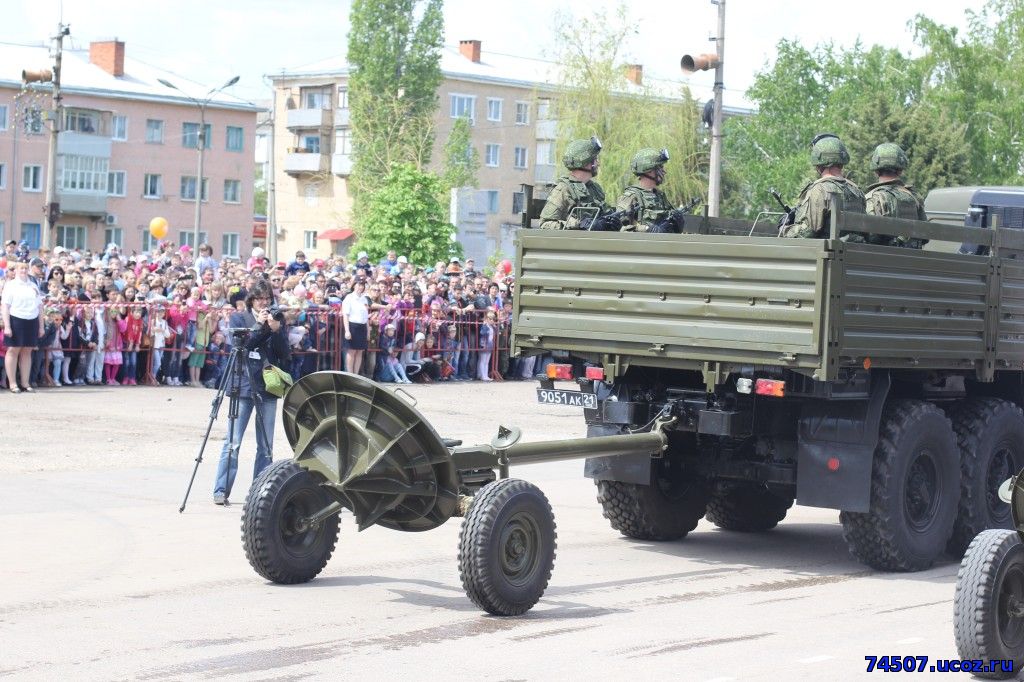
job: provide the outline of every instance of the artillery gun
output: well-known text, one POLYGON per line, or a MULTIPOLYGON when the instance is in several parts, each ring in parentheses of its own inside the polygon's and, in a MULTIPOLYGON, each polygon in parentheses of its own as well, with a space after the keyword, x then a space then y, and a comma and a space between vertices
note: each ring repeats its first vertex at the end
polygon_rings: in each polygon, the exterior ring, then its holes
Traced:
POLYGON ((978 534, 971 543, 962 561, 957 580, 954 610, 954 634, 959 655, 963 660, 983 661, 984 672, 974 671, 980 677, 1009 679, 1024 666, 1024 541, 1024 470, 1000 486, 999 498, 1010 505, 1015 530, 989 529, 978 534))

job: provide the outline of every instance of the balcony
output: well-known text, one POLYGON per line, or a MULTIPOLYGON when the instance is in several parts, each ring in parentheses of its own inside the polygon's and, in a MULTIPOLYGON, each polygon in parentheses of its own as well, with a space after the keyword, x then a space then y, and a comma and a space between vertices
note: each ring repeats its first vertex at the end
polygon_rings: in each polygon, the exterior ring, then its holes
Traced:
POLYGON ((287 129, 311 129, 329 127, 332 121, 332 110, 328 109, 293 109, 287 111, 286 123, 287 129))
POLYGON ((536 164, 534 168, 534 178, 535 184, 540 184, 554 182, 556 175, 556 166, 552 164, 536 164))
POLYGON ((61 211, 66 216, 87 216, 99 218, 107 213, 107 195, 106 191, 98 193, 71 192, 57 189, 57 197, 61 211))
POLYGON ((58 155, 66 155, 110 158, 112 142, 110 138, 97 135, 70 131, 63 131, 58 134, 58 142, 57 151, 58 155))
POLYGON ((347 176, 351 174, 353 163, 351 154, 334 154, 332 157, 332 171, 335 175, 342 176, 347 176))
POLYGON ((330 159, 328 155, 319 153, 309 152, 294 150, 289 150, 284 159, 284 171, 289 174, 314 173, 320 173, 329 171, 329 165, 330 159))
POLYGON ((348 127, 350 124, 350 109, 347 108, 337 109, 335 113, 334 122, 335 127, 348 127))
POLYGON ((541 140, 552 140, 557 139, 557 120, 538 120, 536 124, 536 139, 541 140))

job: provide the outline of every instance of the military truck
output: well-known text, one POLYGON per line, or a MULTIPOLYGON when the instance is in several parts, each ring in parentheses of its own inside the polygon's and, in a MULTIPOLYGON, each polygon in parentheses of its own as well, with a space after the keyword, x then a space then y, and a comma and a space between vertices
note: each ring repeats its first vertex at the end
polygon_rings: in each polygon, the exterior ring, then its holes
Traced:
POLYGON ((777 526, 794 503, 839 510, 844 536, 854 557, 881 570, 914 571, 929 567, 944 551, 959 557, 981 529, 1011 527, 1010 510, 997 499, 997 486, 1024 465, 1024 415, 1021 410, 1024 357, 1024 232, 1000 227, 998 219, 976 228, 832 212, 829 238, 808 240, 750 236, 749 222, 693 217, 683 235, 522 230, 518 241, 513 343, 515 353, 569 352, 570 363, 553 365, 537 394, 540 403, 582 405, 590 437, 638 432, 660 417, 674 417, 667 450, 659 456, 590 457, 584 473, 594 479, 605 518, 626 537, 675 541, 687 535, 703 517, 730 531, 761 532, 777 526), (845 242, 847 232, 920 238, 955 245, 951 253, 845 242), (579 390, 555 382, 573 376, 579 390))

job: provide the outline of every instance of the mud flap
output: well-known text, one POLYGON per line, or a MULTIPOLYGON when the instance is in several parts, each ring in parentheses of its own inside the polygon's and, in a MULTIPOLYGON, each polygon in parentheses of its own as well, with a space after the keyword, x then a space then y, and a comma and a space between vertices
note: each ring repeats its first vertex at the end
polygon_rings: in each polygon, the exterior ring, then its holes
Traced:
MULTIPOLYGON (((584 476, 596 480, 606 480, 645 485, 650 485, 652 480, 653 460, 649 455, 628 455, 624 456, 594 457, 585 459, 584 476)), ((592 424, 587 426, 587 437, 593 437, 622 434, 622 427, 616 425, 592 424)))
POLYGON ((806 506, 830 508, 854 512, 869 512, 873 455, 877 442, 881 416, 891 383, 889 373, 872 374, 872 388, 868 401, 807 401, 802 406, 798 437, 797 503, 806 506))

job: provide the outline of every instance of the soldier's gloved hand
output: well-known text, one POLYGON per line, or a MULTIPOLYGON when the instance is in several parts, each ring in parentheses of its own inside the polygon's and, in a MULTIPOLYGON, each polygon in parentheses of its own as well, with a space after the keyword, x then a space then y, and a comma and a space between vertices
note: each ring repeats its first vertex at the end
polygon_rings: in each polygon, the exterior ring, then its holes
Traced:
POLYGON ((621 217, 616 214, 605 214, 605 215, 597 217, 590 228, 593 231, 618 231, 621 227, 622 222, 621 217))
POLYGON ((675 228, 668 220, 664 220, 649 226, 647 233, 664 234, 675 233, 675 228))

